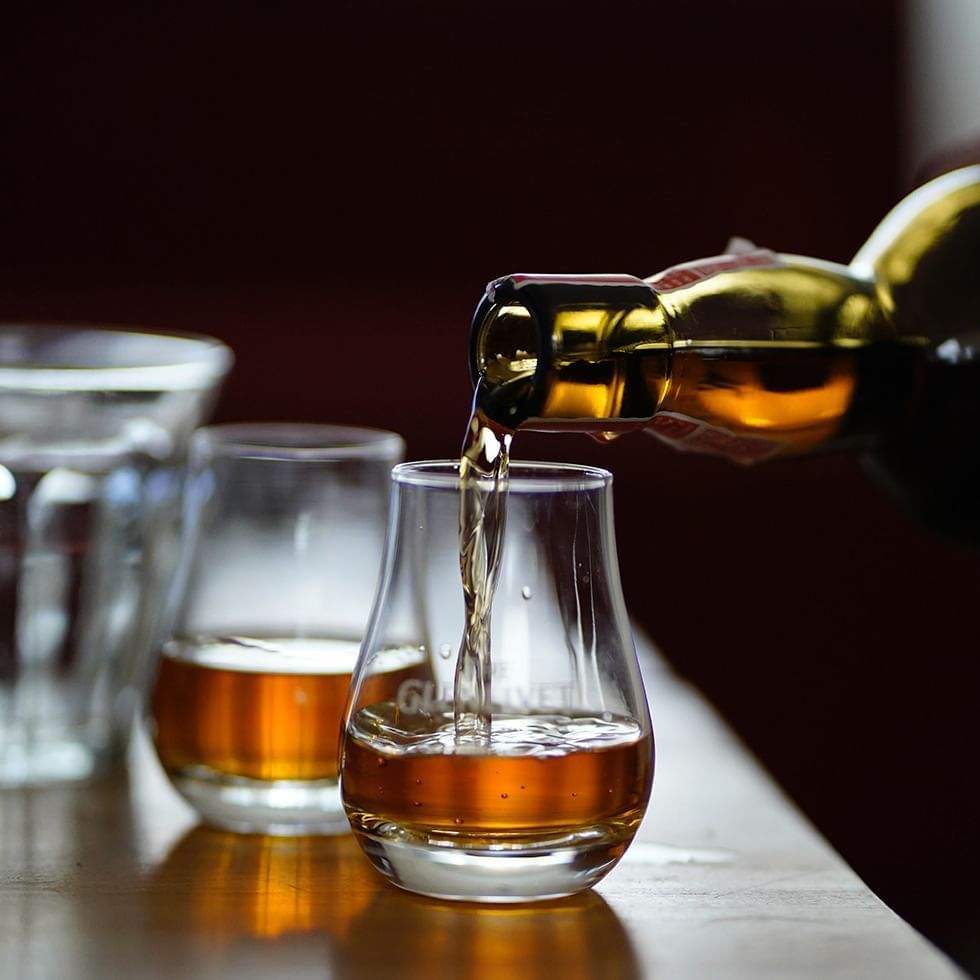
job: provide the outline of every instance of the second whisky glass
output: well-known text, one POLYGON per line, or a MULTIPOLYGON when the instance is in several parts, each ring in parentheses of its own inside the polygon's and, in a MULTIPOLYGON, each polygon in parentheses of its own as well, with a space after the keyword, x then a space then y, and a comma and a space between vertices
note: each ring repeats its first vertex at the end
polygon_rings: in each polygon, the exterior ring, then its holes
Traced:
POLYGON ((268 423, 211 426, 198 430, 192 442, 183 538, 168 641, 164 644, 151 705, 155 749, 172 783, 210 824, 237 831, 283 834, 347 832, 337 786, 337 759, 341 717, 376 586, 384 544, 390 468, 402 456, 403 440, 394 433, 357 427, 268 423))
POLYGON ((393 499, 383 578, 351 687, 341 752, 341 795, 355 835, 373 865, 397 885, 428 896, 472 901, 519 902, 564 896, 588 888, 604 876, 625 852, 646 809, 652 783, 653 747, 651 724, 620 585, 612 522, 611 475, 600 469, 556 464, 518 463, 511 466, 504 535, 490 628, 490 732, 478 738, 456 725, 455 671, 465 617, 459 562, 460 480, 456 462, 404 463, 393 470, 393 499), (414 663, 410 674, 393 675, 386 665, 391 658, 414 663))

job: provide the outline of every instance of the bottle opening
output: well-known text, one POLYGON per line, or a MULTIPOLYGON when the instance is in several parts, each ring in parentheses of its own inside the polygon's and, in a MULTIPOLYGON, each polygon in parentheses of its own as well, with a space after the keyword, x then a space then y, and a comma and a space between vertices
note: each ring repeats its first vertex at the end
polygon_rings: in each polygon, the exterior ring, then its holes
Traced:
POLYGON ((476 365, 479 372, 492 385, 496 386, 533 375, 538 367, 538 342, 535 323, 529 310, 519 302, 512 302, 493 307, 480 327, 476 342, 476 365))

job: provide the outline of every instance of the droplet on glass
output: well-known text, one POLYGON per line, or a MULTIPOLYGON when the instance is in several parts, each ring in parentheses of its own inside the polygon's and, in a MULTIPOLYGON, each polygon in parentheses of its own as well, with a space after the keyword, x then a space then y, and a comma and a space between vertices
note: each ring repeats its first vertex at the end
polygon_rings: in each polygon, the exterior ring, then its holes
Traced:
POLYGON ((501 799, 506 799, 508 798, 508 794, 506 793, 501 793, 500 796, 501 799))
POLYGON ((452 655, 453 651, 450 644, 442 644, 439 649, 439 654, 444 660, 448 660, 452 655))
POLYGON ((462 825, 464 822, 463 818, 457 817, 453 819, 456 825, 462 825))
POLYGON ((384 768, 388 766, 388 761, 382 757, 377 758, 377 766, 380 768, 384 768))
POLYGON ((521 589, 521 596, 526 600, 530 600, 532 597, 532 592, 530 586, 526 585, 521 589))
POLYGON ((421 801, 413 801, 413 806, 416 807, 421 807, 422 805, 421 801))

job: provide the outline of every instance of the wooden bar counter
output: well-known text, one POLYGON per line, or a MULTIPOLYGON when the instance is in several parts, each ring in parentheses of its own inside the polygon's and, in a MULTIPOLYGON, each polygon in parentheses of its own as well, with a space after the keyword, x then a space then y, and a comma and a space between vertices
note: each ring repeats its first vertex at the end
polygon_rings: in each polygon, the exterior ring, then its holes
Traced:
POLYGON ((657 767, 652 804, 638 838, 620 865, 593 891, 565 900, 523 906, 478 906, 417 898, 386 883, 369 867, 350 837, 293 839, 235 835, 203 828, 167 783, 143 738, 134 743, 128 773, 85 786, 0 791, 0 977, 11 980, 48 980, 52 978, 370 977, 577 978, 875 978, 927 980, 963 976, 954 965, 878 900, 785 798, 710 708, 647 649, 642 655, 657 737, 657 767))

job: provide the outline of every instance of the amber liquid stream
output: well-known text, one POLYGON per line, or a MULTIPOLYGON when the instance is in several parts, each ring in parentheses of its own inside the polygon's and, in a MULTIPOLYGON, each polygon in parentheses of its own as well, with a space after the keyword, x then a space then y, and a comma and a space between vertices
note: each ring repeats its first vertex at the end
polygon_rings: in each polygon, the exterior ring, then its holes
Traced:
POLYGON ((460 461, 460 567, 465 606, 464 630, 458 655, 454 683, 454 717, 457 739, 488 745, 491 729, 491 669, 490 620, 504 533, 509 453, 513 432, 491 423, 479 406, 482 388, 478 386, 460 461))

